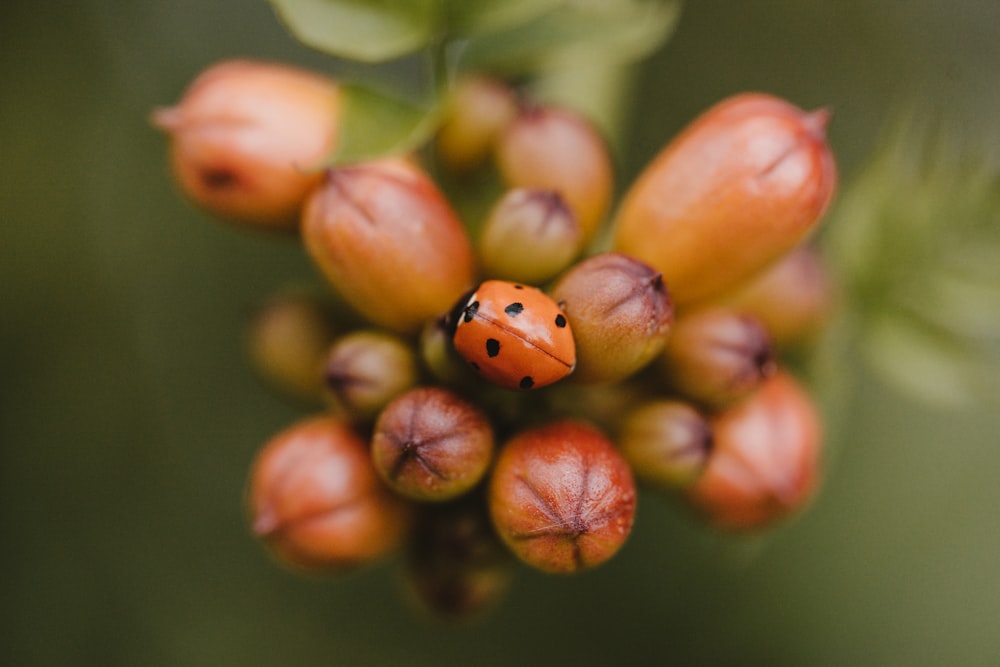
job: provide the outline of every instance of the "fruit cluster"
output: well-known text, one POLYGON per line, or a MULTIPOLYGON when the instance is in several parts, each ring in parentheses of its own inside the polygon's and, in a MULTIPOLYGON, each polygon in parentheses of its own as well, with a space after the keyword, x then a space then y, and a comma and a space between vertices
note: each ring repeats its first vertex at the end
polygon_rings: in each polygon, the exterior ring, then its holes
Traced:
POLYGON ((832 199, 837 171, 824 135, 826 112, 807 113, 769 94, 741 94, 710 108, 662 150, 612 209, 613 169, 607 146, 591 124, 575 112, 527 102, 500 81, 472 77, 455 85, 435 139, 419 154, 330 167, 328 160, 340 140, 341 93, 335 81, 284 65, 235 60, 214 65, 197 78, 176 107, 155 111, 154 123, 170 135, 173 168, 185 194, 213 214, 245 226, 296 233, 344 307, 334 314, 312 294, 281 293, 258 313, 251 335, 253 361, 265 377, 292 395, 324 401, 325 409, 275 436, 252 463, 246 499, 252 530, 283 563, 312 572, 339 572, 372 561, 405 544, 408 581, 418 601, 442 616, 465 617, 497 601, 510 577, 511 556, 546 572, 571 573, 597 566, 619 551, 634 525, 638 483, 685 501, 715 526, 741 531, 766 527, 800 509, 813 494, 818 475, 821 425, 811 398, 778 359, 778 352, 806 342, 824 322, 832 291, 818 256, 804 242, 832 199), (452 201, 484 179, 496 185, 495 196, 472 221, 462 221, 452 201), (459 183, 449 197, 437 183, 459 183))

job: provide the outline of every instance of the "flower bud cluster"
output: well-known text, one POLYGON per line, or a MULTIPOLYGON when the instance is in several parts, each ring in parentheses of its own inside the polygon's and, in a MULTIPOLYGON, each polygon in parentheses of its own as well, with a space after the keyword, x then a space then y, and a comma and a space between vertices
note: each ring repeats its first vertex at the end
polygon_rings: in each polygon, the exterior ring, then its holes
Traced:
POLYGON ((242 61, 216 65, 196 80, 177 107, 155 113, 155 123, 169 133, 177 180, 194 201, 227 220, 295 231, 320 275, 351 313, 335 321, 314 301, 285 295, 271 301, 253 322, 250 350, 259 373, 288 394, 325 403, 327 410, 290 426, 267 443, 252 466, 246 499, 252 530, 282 563, 312 572, 338 572, 365 565, 402 549, 407 586, 419 606, 449 619, 479 614, 503 597, 515 561, 556 575, 584 571, 604 563, 623 547, 634 525, 639 486, 681 497, 713 526, 736 530, 762 529, 800 510, 812 496, 819 474, 821 425, 810 396, 783 365, 778 351, 814 336, 829 313, 832 291, 817 253, 801 245, 830 201, 837 177, 824 134, 826 112, 807 113, 768 94, 741 94, 705 112, 655 158, 612 211, 613 169, 607 146, 590 123, 573 111, 524 102, 502 82, 481 78, 458 82, 429 157, 450 174, 489 170, 503 187, 479 220, 466 220, 416 156, 323 167, 339 133, 336 83, 284 66, 242 61), (587 245, 609 237, 612 251, 587 245))

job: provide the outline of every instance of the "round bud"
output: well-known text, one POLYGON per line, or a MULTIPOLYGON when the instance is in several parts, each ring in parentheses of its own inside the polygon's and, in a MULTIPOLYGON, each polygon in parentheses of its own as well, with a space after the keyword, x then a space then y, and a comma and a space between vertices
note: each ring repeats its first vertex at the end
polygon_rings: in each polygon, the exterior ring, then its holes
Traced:
POLYGON ((469 171, 483 164, 492 152, 497 136, 514 120, 518 111, 516 98, 512 90, 500 81, 478 76, 472 76, 459 81, 451 92, 436 140, 437 157, 444 166, 454 171, 469 171))
POLYGON ((703 470, 712 447, 713 436, 709 423, 693 406, 679 401, 657 400, 645 404, 629 413, 625 420, 619 440, 619 448, 639 480, 661 490, 672 490, 689 486, 703 470))
POLYGON ((380 482, 372 465, 366 444, 345 424, 332 417, 315 417, 299 422, 273 438, 258 455, 251 469, 248 493, 248 506, 253 533, 267 545, 278 559, 286 564, 309 571, 336 571, 356 567, 384 555, 400 543, 408 526, 407 507, 380 482))
POLYGON ((765 326, 773 343, 778 347, 791 347, 815 338, 829 319, 836 302, 835 286, 821 256, 814 248, 804 246, 794 250, 751 281, 723 297, 721 301, 728 307, 752 314, 765 326))
POLYGON ((192 83, 177 106, 155 110, 152 123, 170 135, 172 167, 183 191, 196 203, 220 218, 262 228, 293 231, 298 228, 300 208, 308 192, 322 180, 321 165, 335 148, 340 101, 337 84, 323 76, 284 65, 244 60, 225 61, 208 68, 192 83))
POLYGON ((673 318, 672 302, 660 273, 636 259, 619 253, 603 253, 584 260, 570 269, 552 288, 553 298, 561 303, 573 329, 577 351, 577 367, 572 377, 574 382, 597 383, 617 381, 626 378, 650 362, 663 348, 669 335, 673 318))
POLYGON ((802 508, 813 494, 819 474, 820 430, 819 416, 811 399, 792 377, 785 373, 777 373, 747 399, 713 419, 714 446, 704 472, 688 491, 691 500, 715 525, 731 529, 755 529, 764 527, 802 508))
POLYGON ((507 192, 490 212, 479 237, 479 252, 484 272, 494 278, 532 284, 544 283, 566 268, 581 250, 583 241, 580 227, 575 216, 557 192, 543 190, 515 189, 507 192))
POLYGON ((384 160, 355 166, 329 170, 323 184, 309 197, 304 212, 302 234, 311 257, 330 282, 357 311, 376 324, 401 333, 414 333, 428 320, 445 312, 473 282, 473 252, 464 228, 444 197, 428 176, 410 163, 399 160, 384 160))
POLYGON ((334 319, 326 303, 315 294, 304 291, 287 291, 273 296, 258 309, 251 320, 247 340, 247 345, 252 365, 262 379, 282 393, 298 400, 319 403, 323 395, 323 365, 326 352, 335 334, 334 319))
POLYGON ((407 548, 404 574, 406 583, 420 607, 437 617, 450 621, 467 621, 479 616, 497 604, 507 591, 512 578, 512 557, 494 532, 481 497, 477 494, 465 501, 422 507, 407 548))
POLYGON ((762 381, 775 372, 776 366, 769 337, 762 324, 753 316, 723 308, 710 308, 686 314, 678 319, 661 357, 660 367, 669 386, 682 396, 707 407, 724 407, 741 399, 757 388, 762 381))
POLYGON ((549 107, 531 107, 521 111, 517 118, 498 139, 496 150, 496 161, 503 180, 508 187, 551 190, 559 194, 577 217, 584 241, 589 240, 600 226, 610 204, 613 188, 613 168, 606 144, 592 124, 581 116, 569 110, 549 107))
POLYGON ((407 342, 398 336, 377 330, 364 330, 350 333, 337 339, 329 349, 325 365, 325 381, 337 402, 350 416, 360 420, 371 419, 394 398, 416 384, 419 376, 415 352, 407 342))
POLYGON ((371 445, 371 454, 377 472, 394 491, 411 499, 425 501, 448 500, 469 491, 482 479, 492 459, 494 446, 491 426, 485 415, 477 408, 451 392, 440 388, 420 387, 407 392, 389 404, 377 419, 371 445))
POLYGON ((489 503, 492 520, 500 537, 522 561, 543 571, 564 574, 592 568, 611 558, 625 542, 633 525, 636 500, 636 490, 629 466, 614 446, 600 431, 583 422, 565 420, 555 422, 523 432, 511 440, 500 450, 489 486, 489 503))
POLYGON ((676 303, 685 305, 719 295, 746 280, 797 245, 822 216, 832 198, 836 181, 836 166, 824 134, 829 114, 825 110, 808 113, 780 99, 762 94, 742 94, 721 102, 698 118, 656 157, 626 193, 617 215, 615 248, 649 263, 662 272, 676 303))

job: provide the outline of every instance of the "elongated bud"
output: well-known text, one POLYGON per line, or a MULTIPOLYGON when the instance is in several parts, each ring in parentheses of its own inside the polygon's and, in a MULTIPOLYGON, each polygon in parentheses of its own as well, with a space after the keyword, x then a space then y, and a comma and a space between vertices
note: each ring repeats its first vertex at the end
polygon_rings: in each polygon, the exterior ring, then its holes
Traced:
POLYGON ((172 168, 183 191, 199 205, 220 218, 261 228, 294 231, 299 227, 300 208, 310 189, 322 180, 321 164, 335 149, 340 102, 337 84, 323 76, 284 65, 243 60, 221 62, 205 70, 190 86, 177 106, 155 110, 152 123, 170 135, 172 168))
POLYGON ((248 506, 253 533, 266 543, 278 559, 289 565, 310 571, 340 571, 368 563, 398 546, 406 531, 409 521, 407 507, 380 482, 372 465, 366 444, 344 423, 332 417, 313 417, 295 424, 272 439, 259 454, 251 469, 248 493, 248 506))
POLYGON ((829 320, 836 306, 837 297, 834 283, 822 258, 814 248, 804 246, 794 250, 748 283, 723 296, 720 301, 728 307, 752 314, 765 326, 774 345, 781 348, 790 347, 813 340, 829 320))
POLYGON ((612 557, 626 541, 634 520, 636 493, 632 474, 624 458, 602 433, 585 422, 564 420, 526 431, 510 440, 500 451, 490 482, 489 499, 491 517, 500 537, 521 561, 546 572, 567 574, 595 567, 612 557))
POLYGON ((769 337, 762 324, 754 316, 723 308, 711 308, 686 314, 679 318, 661 357, 661 369, 666 382, 678 393, 688 399, 707 407, 720 408, 738 401, 756 389, 762 381, 773 373, 776 367, 769 337))
POLYGON ((670 296, 659 272, 642 262, 621 253, 604 253, 589 258, 572 267, 553 287, 552 296, 561 304, 573 330, 577 352, 577 368, 571 377, 574 382, 595 383, 616 381, 629 376, 650 362, 663 348, 667 340, 673 319, 673 309, 670 296))
POLYGON ((778 372, 746 400, 713 419, 714 445, 705 470, 689 491, 690 500, 715 524, 728 529, 750 530, 765 527, 803 508, 813 494, 819 476, 820 432, 819 417, 811 399, 792 377, 778 372))
POLYGON ((507 592, 513 575, 513 558, 494 532, 480 493, 470 498, 442 505, 429 505, 421 508, 406 554, 405 581, 420 607, 435 616, 450 621, 467 621, 476 618, 495 606, 507 592))
POLYGON ((398 336, 377 330, 354 331, 335 340, 326 357, 325 368, 325 380, 337 403, 350 417, 359 420, 371 419, 393 399, 416 384, 419 374, 415 350, 403 339, 398 336))
POLYGON ((656 157, 626 194, 617 216, 615 248, 644 260, 662 272, 677 304, 684 305, 718 295, 737 286, 793 248, 815 226, 831 200, 836 184, 835 162, 824 135, 829 113, 824 110, 808 113, 780 99, 762 94, 742 94, 724 101, 700 116, 656 157))
POLYGON ((387 160, 327 171, 325 182, 308 200, 304 212, 302 233, 308 250, 314 261, 330 282, 355 309, 374 323, 401 333, 415 332, 428 320, 445 312, 473 282, 473 252, 466 233, 456 215, 430 178, 416 167, 402 160, 387 160))
POLYGON ((619 440, 619 447, 639 480, 661 490, 669 491, 687 487, 702 473, 712 448, 713 435, 708 421, 692 406, 684 402, 669 400, 650 401, 627 415, 619 440))
POLYGON ((469 171, 485 163, 492 151, 498 135, 516 118, 518 110, 515 96, 512 90, 500 81, 479 76, 463 79, 457 83, 448 101, 443 121, 436 139, 437 156, 444 166, 453 171, 469 171))
POLYGON ((508 187, 550 190, 557 192, 576 215, 585 241, 590 239, 603 221, 611 200, 613 185, 613 169, 606 144, 596 130, 586 119, 569 110, 546 107, 532 107, 524 110, 499 138, 496 151, 496 159, 501 175, 508 187))
POLYGON ((479 239, 479 250, 484 272, 492 277, 504 280, 534 284, 544 283, 566 268, 581 251, 583 241, 581 228, 574 214, 556 191, 521 189, 514 189, 505 194, 489 213, 479 239))
POLYGON ((321 403, 324 391, 323 368, 326 352, 335 335, 334 318, 324 301, 314 294, 303 291, 287 291, 273 296, 255 312, 249 327, 247 345, 252 365, 263 380, 284 394, 298 400, 321 403))
POLYGON ((371 448, 375 468, 390 488, 411 499, 425 501, 438 501, 451 499, 468 491, 482 479, 492 459, 494 443, 492 429, 485 415, 476 407, 449 391, 437 388, 421 387, 407 392, 388 405, 376 422, 371 448))

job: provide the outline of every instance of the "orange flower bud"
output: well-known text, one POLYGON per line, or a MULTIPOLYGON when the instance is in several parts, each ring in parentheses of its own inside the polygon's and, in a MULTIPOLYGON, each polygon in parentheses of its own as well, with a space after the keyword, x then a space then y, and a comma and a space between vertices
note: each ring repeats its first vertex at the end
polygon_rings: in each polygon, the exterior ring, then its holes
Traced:
POLYGON ((401 333, 414 333, 428 320, 447 311, 473 283, 473 251, 465 230, 455 213, 431 179, 414 165, 400 160, 384 160, 355 166, 329 170, 323 185, 309 197, 303 214, 302 233, 307 248, 314 261, 330 282, 355 309, 374 323, 401 333))
POLYGON ((738 285, 793 248, 813 228, 831 201, 836 181, 836 164, 825 138, 828 111, 807 113, 780 99, 762 94, 742 94, 722 102, 699 117, 654 159, 627 193, 617 215, 615 248, 644 260, 662 272, 676 303, 682 305, 709 298, 738 285))
POLYGON ((702 472, 712 448, 713 433, 708 422, 692 405, 675 400, 656 400, 645 403, 628 414, 625 420, 619 440, 619 448, 640 481, 651 485, 658 490, 669 491, 689 486, 702 472))
POLYGON ((577 366, 571 380, 582 383, 605 383, 624 379, 650 362, 665 346, 673 320, 673 308, 670 296, 659 272, 638 260, 619 253, 601 253, 576 264, 557 282, 552 291, 553 298, 560 302, 573 330, 577 353, 577 366))
POLYGON ((497 164, 506 185, 511 188, 523 188, 556 191, 577 216, 584 240, 591 239, 603 220, 611 200, 613 185, 613 169, 606 144, 596 130, 586 119, 569 110, 543 107, 533 107, 523 111, 499 138, 496 150, 497 164))
POLYGON ((469 77, 457 83, 448 101, 443 121, 436 139, 437 155, 443 165, 455 171, 471 170, 485 162, 492 151, 497 137, 517 116, 517 102, 512 90, 499 81, 482 77, 469 77))
POLYGON ((766 328, 774 344, 779 347, 789 347, 813 339, 828 321, 836 305, 836 287, 819 253, 808 245, 794 250, 751 281, 722 297, 721 301, 729 307, 753 314, 766 328))
POLYGON ((322 180, 322 162, 332 153, 337 139, 337 121, 340 107, 338 86, 326 77, 284 65, 240 60, 222 62, 207 69, 190 86, 177 106, 155 110, 152 123, 170 135, 172 167, 183 191, 199 205, 220 218, 262 228, 292 231, 298 229, 301 206, 310 189, 322 180))
POLYGON ((345 424, 332 417, 314 417, 297 423, 272 439, 259 454, 251 470, 248 502, 253 532, 268 545, 280 560, 290 565, 310 571, 337 571, 361 565, 379 557, 399 545, 406 532, 409 515, 404 504, 381 483, 372 464, 366 443, 345 424))
POLYGON ((689 490, 690 499, 714 524, 731 529, 752 529, 764 527, 802 508, 813 494, 818 480, 821 432, 819 416, 810 397, 789 374, 779 373, 770 378, 749 398, 715 418, 711 423, 714 435, 714 445, 703 473, 689 490))
POLYGON ((633 525, 636 500, 635 484, 628 464, 611 442, 597 429, 584 422, 564 420, 526 431, 510 440, 500 451, 491 479, 489 494, 490 513, 498 533, 507 546, 524 562, 546 572, 568 574, 597 566, 612 557, 626 541, 633 525))
POLYGON ((404 340, 397 336, 378 330, 358 330, 337 339, 329 348, 325 361, 325 380, 337 406, 341 408, 353 419, 363 421, 373 418, 395 397, 417 384, 419 374, 418 363, 415 350, 404 340))

